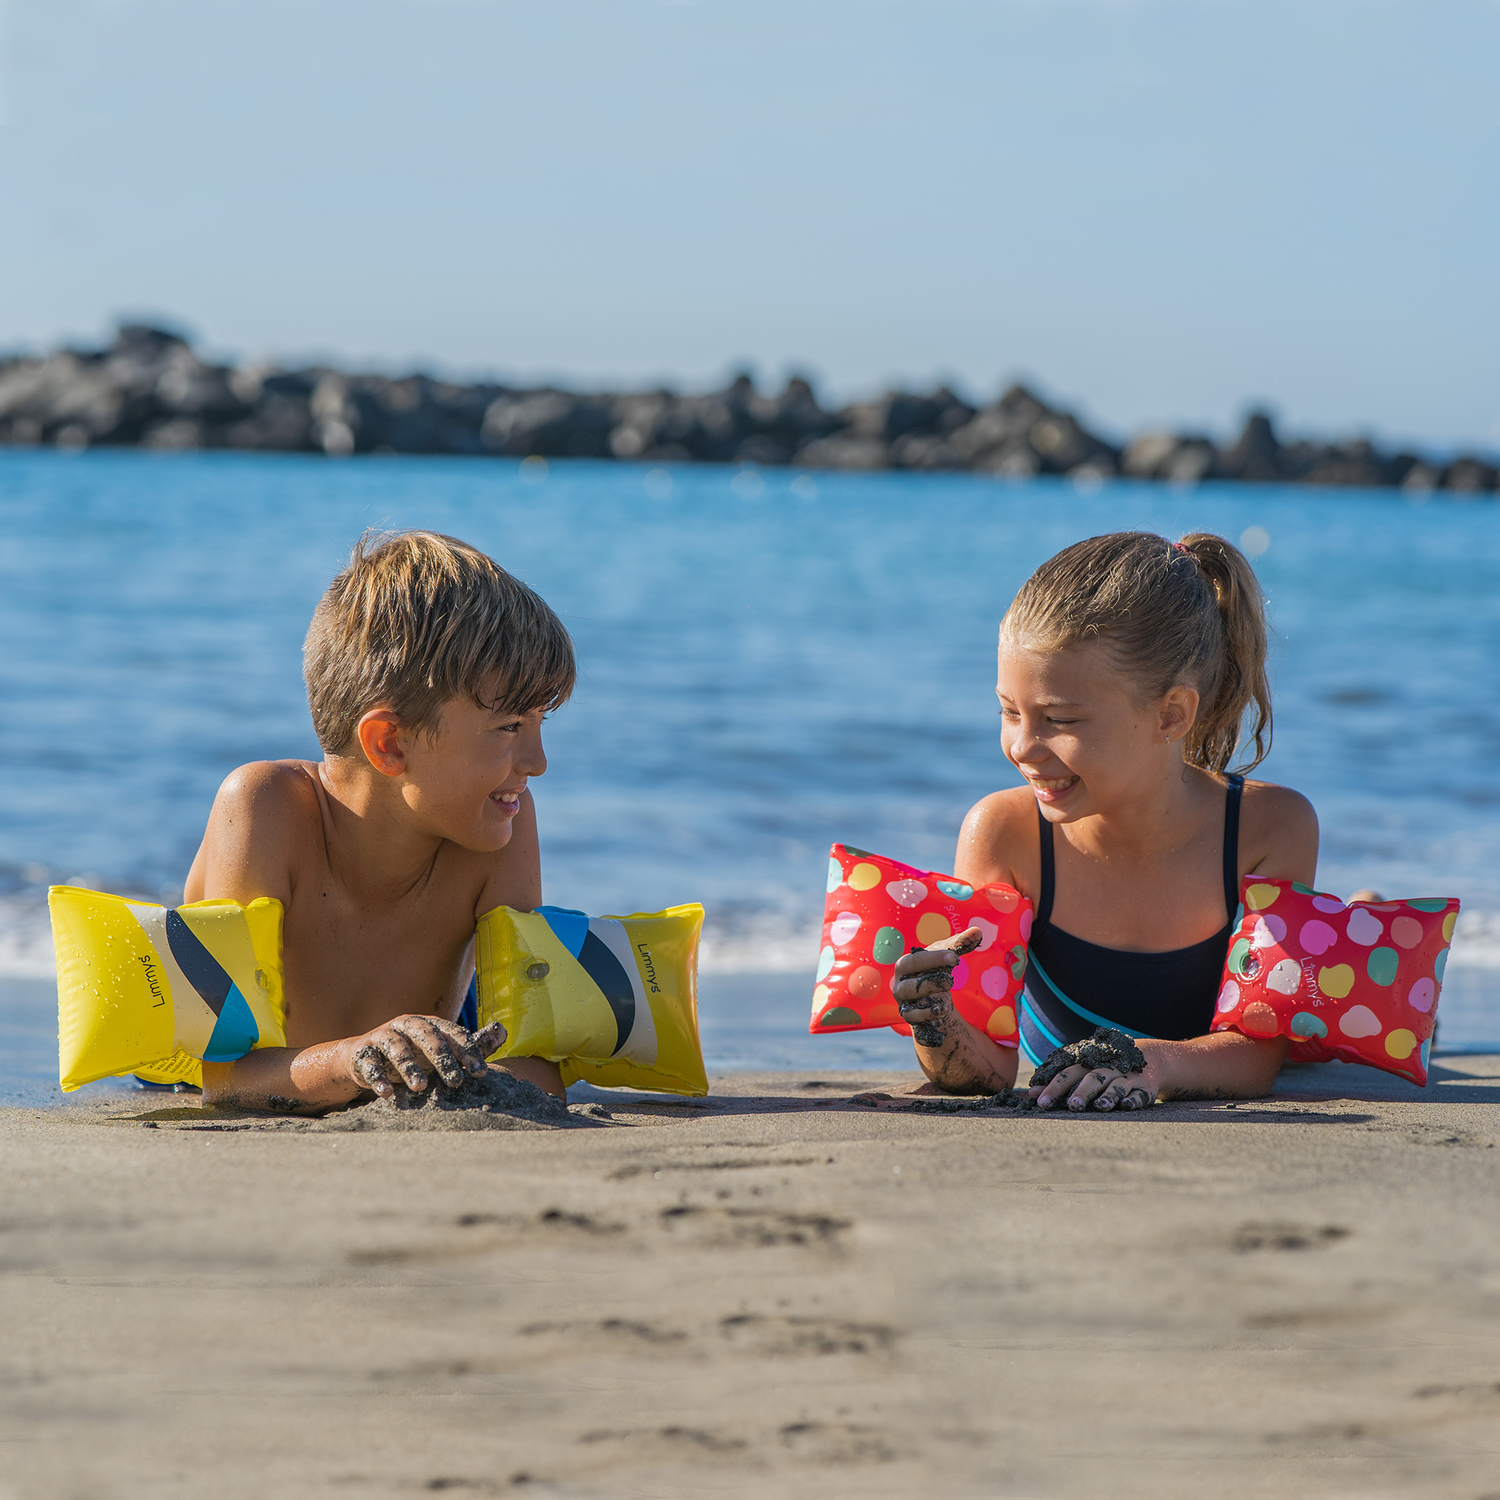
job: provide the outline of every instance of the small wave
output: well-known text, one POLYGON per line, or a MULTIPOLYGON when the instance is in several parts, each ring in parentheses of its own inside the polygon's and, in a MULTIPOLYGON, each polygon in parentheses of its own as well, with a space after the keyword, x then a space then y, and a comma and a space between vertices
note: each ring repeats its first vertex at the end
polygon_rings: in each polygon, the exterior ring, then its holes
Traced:
MULTIPOLYGON (((812 973, 816 965, 820 927, 788 918, 783 911, 744 912, 741 908, 726 920, 711 913, 706 921, 700 949, 700 971, 707 974, 765 973, 812 973)), ((55 977, 55 963, 45 900, 29 894, 0 895, 0 978, 49 979, 55 977)), ((1463 911, 1456 926, 1448 967, 1500 971, 1500 911, 1463 911)))
POLYGON ((790 929, 783 925, 752 936, 740 928, 726 932, 716 931, 711 922, 706 924, 700 947, 700 972, 712 974, 750 973, 806 973, 811 984, 817 961, 820 927, 790 929))
POLYGON ((55 962, 46 906, 33 897, 0 897, 0 978, 51 979, 55 977, 55 962))
MULTIPOLYGON (((700 953, 700 971, 711 974, 813 972, 817 960, 819 927, 789 922, 778 911, 748 915, 738 911, 729 921, 717 921, 711 916, 705 926, 700 953)), ((55 963, 45 899, 29 894, 0 895, 0 978, 52 979, 55 975, 55 963)))
POLYGON ((1459 967, 1485 969, 1500 969, 1500 913, 1481 911, 1461 911, 1455 927, 1448 967, 1459 967))

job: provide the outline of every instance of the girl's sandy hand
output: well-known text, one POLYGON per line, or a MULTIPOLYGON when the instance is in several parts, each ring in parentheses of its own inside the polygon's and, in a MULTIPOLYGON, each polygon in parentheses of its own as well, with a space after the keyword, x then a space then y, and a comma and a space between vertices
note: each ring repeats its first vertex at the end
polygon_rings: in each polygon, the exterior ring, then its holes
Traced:
POLYGON ((914 1041, 927 1048, 940 1047, 948 1034, 948 1022, 952 1006, 949 994, 953 985, 953 971, 961 956, 975 949, 984 938, 980 928, 971 928, 925 948, 920 948, 896 960, 893 993, 903 1020, 912 1025, 914 1041))
POLYGON ((972 927, 924 948, 920 948, 901 957, 895 964, 893 995, 900 1007, 929 996, 944 995, 952 989, 952 973, 960 958, 978 947, 983 940, 983 932, 978 928, 972 927))
POLYGON ((1063 1069, 1043 1087, 1031 1089, 1030 1096, 1040 1109, 1054 1108, 1065 1099, 1069 1110, 1080 1111, 1091 1109, 1105 1113, 1117 1109, 1128 1112, 1145 1108, 1153 1103, 1158 1091, 1152 1068, 1148 1065, 1144 1073, 1128 1073, 1109 1067, 1089 1068, 1074 1066, 1063 1069))
POLYGON ((433 1072, 449 1087, 459 1087, 467 1075, 483 1076, 487 1057, 503 1043, 507 1031, 498 1021, 472 1033, 458 1024, 428 1015, 403 1015, 349 1042, 349 1075, 361 1088, 370 1090, 380 1097, 391 1097, 398 1081, 414 1092, 426 1090, 433 1072))

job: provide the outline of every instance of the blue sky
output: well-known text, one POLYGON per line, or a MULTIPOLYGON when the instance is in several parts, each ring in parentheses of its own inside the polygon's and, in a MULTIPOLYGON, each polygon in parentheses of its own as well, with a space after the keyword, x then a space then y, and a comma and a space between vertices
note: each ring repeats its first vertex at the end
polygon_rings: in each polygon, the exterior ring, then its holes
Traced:
POLYGON ((0 345, 98 337, 121 312, 175 316, 215 350, 599 382, 706 382, 745 362, 773 383, 792 368, 811 372, 829 397, 950 378, 980 397, 1021 375, 1117 432, 1160 421, 1228 430, 1251 400, 1270 403, 1290 429, 1500 448, 1500 0, 698 0, 6 0, 0 15, 0 345))

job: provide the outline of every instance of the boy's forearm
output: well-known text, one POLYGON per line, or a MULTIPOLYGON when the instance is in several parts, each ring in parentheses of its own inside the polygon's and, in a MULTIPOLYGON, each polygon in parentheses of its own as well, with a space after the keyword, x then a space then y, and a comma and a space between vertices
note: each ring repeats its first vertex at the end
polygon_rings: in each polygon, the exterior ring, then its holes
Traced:
POLYGON ((314 1111, 345 1104, 365 1090, 352 1078, 345 1053, 347 1041, 334 1041, 302 1049, 282 1048, 258 1049, 231 1063, 203 1063, 204 1103, 293 1112, 314 1111))
POLYGON ((1271 1091, 1288 1047, 1285 1038, 1253 1039, 1236 1032, 1223 1032, 1184 1041, 1143 1040, 1138 1044, 1147 1057, 1161 1100, 1261 1098, 1271 1091))

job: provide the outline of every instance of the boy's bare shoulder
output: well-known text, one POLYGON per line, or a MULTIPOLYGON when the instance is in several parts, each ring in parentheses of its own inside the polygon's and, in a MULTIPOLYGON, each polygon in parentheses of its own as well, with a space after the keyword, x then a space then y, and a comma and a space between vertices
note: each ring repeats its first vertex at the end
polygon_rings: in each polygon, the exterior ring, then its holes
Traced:
POLYGON ((286 902, 290 896, 296 870, 305 855, 322 841, 322 819, 314 767, 302 761, 260 761, 240 766, 224 779, 215 798, 201 846, 190 873, 185 894, 189 900, 207 895, 242 900, 268 895, 286 902))
POLYGON ((259 819, 321 817, 317 793, 316 768, 309 762, 293 760, 251 762, 236 768, 222 782, 214 803, 214 815, 249 816, 259 819))

